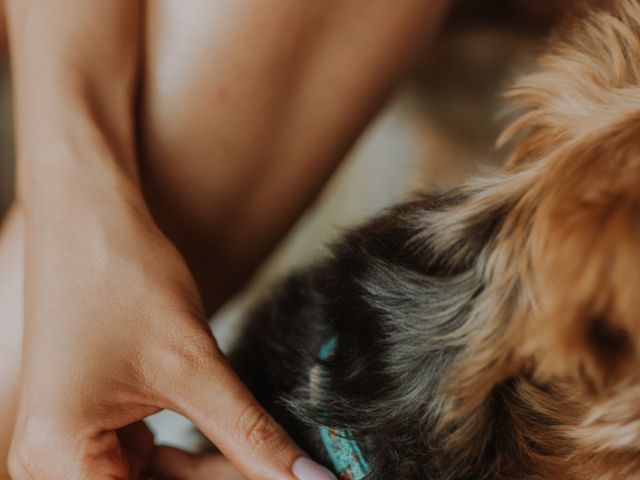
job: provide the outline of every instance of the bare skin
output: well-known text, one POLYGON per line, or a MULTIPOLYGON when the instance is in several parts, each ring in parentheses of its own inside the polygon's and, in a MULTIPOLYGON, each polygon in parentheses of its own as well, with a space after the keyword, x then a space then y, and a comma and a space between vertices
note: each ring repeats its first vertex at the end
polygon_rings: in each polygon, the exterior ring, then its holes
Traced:
POLYGON ((22 254, 24 239, 24 227, 21 216, 17 211, 11 211, 8 216, 0 232, 0 305, 2 305, 2 315, 0 315, 0 366, 0 453, 2 457, 2 468, 0 468, 0 478, 7 474, 5 465, 13 431, 13 427, 18 401, 18 389, 20 373, 20 365, 23 318, 22 287, 23 275, 22 254))
MULTIPOLYGON (((147 34, 141 117, 141 156, 136 159, 130 110, 138 56, 127 60, 136 34, 134 24, 119 56, 95 56, 101 38, 109 38, 109 18, 122 29, 122 18, 132 18, 131 1, 112 2, 123 10, 99 12, 101 28, 68 28, 90 20, 96 9, 69 8, 77 19, 58 19, 65 36, 49 28, 57 12, 39 15, 28 12, 48 8, 37 0, 9 2, 18 93, 18 134, 21 211, 8 223, 1 246, 0 262, 18 258, 26 230, 26 304, 25 373, 12 458, 13 478, 133 478, 153 461, 162 474, 197 479, 205 473, 237 478, 220 459, 181 457, 183 461, 166 462, 167 456, 183 455, 172 451, 156 450, 136 422, 162 407, 177 410, 193 419, 248 479, 295 478, 290 469, 299 452, 262 412, 226 365, 205 328, 201 291, 208 311, 213 311, 235 290, 275 244, 313 198, 414 55, 421 39, 433 31, 445 3, 404 0, 401 7, 383 0, 370 1, 364 11, 355 0, 312 5, 291 0, 235 2, 231 1, 149 2, 145 18, 147 34), (77 77, 54 65, 19 62, 40 50, 81 44, 69 58, 77 77), (156 227, 138 188, 141 182, 161 231, 156 227), (269 435, 255 444, 255 419, 269 435), (26 36, 27 27, 50 37, 26 36), (178 253, 184 253, 195 283, 178 253), (87 366, 79 375, 77 365, 87 366)), ((23 264, 13 261, 0 281, 0 297, 12 298, 15 314, 0 321, 21 325, 20 295, 11 294, 23 264)), ((5 398, 16 403, 10 388, 5 398)))
POLYGON ((432 35, 444 9, 445 1, 404 0, 391 4, 386 0, 369 0, 365 9, 358 0, 303 3, 297 0, 195 1, 188 3, 165 0, 148 2, 146 72, 143 93, 143 172, 152 207, 162 228, 185 254, 203 294, 208 311, 214 310, 234 292, 281 238, 316 195, 401 76, 432 35))

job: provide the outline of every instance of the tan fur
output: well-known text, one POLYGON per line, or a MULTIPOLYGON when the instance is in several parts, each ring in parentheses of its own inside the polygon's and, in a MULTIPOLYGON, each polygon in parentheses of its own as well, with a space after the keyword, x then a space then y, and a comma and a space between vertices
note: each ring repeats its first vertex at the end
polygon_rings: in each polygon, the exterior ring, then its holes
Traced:
POLYGON ((446 391, 450 404, 440 429, 450 432, 448 448, 458 461, 465 461, 465 441, 485 442, 489 400, 495 401, 505 389, 503 414, 514 417, 516 446, 496 464, 495 478, 629 479, 640 478, 640 1, 625 0, 608 9, 574 21, 553 38, 549 53, 541 58, 539 71, 524 78, 508 93, 513 103, 527 111, 501 136, 500 143, 516 143, 505 173, 467 186, 472 201, 442 215, 438 242, 443 251, 498 212, 507 212, 497 236, 481 255, 475 266, 487 285, 474 304, 472 340, 446 391))

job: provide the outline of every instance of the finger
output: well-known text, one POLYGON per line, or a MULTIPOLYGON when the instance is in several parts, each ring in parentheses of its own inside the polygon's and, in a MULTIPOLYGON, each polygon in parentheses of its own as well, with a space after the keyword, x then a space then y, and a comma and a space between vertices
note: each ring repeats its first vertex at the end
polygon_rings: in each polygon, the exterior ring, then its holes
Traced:
POLYGON ((20 423, 13 440, 8 464, 10 477, 14 480, 53 479, 69 478, 87 480, 129 480, 129 467, 116 433, 112 431, 92 433, 80 439, 66 429, 60 429, 55 422, 49 423, 43 421, 36 424, 39 429, 24 428, 25 423, 20 423), (51 439, 63 439, 60 441, 51 441, 51 439))
POLYGON ((238 469, 246 477, 251 480, 335 480, 334 476, 326 470, 307 459, 303 459, 299 450, 281 427, 259 404, 239 379, 221 354, 216 350, 206 357, 190 372, 184 372, 180 385, 174 385, 173 396, 176 409, 195 423, 198 428, 203 432, 238 469))
POLYGON ((173 447, 158 447, 154 452, 152 463, 152 474, 168 478, 174 478, 182 480, 246 480, 221 454, 212 454, 194 455, 173 447))
POLYGON ((151 461, 151 470, 154 475, 160 475, 167 477, 185 479, 191 479, 194 475, 196 467, 196 461, 195 456, 178 448, 161 446, 155 448, 151 461))
POLYGON ((144 422, 138 422, 121 429, 117 432, 121 447, 128 460, 129 468, 129 475, 131 479, 137 479, 141 478, 143 473, 147 471, 150 464, 154 448, 153 435, 144 422))

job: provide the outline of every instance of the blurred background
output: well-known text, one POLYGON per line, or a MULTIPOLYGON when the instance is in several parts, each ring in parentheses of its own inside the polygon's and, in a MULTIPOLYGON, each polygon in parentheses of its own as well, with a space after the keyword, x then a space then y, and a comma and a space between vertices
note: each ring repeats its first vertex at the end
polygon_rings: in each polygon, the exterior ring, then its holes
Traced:
MULTIPOLYGON (((493 148, 498 133, 513 113, 506 111, 500 97, 503 90, 516 75, 530 69, 535 54, 544 47, 548 33, 566 8, 575 4, 577 0, 463 0, 457 2, 439 40, 424 52, 414 71, 398 88, 388 103, 355 146, 340 169, 318 199, 243 292, 220 312, 211 323, 223 347, 232 339, 235 324, 242 316, 244 309, 276 279, 292 269, 313 261, 321 255, 326 245, 343 230, 417 190, 452 187, 481 169, 500 164, 504 155, 493 148)), ((3 71, 0 83, 0 214, 5 212, 13 196, 14 158, 11 123, 11 99, 8 72, 3 71)), ((185 421, 173 414, 161 413, 151 421, 160 441, 189 447, 194 441, 192 429, 185 421)))
POLYGON ((0 68, 0 218, 2 218, 8 207, 13 196, 14 164, 13 133, 11 118, 12 112, 9 72, 6 66, 0 68))

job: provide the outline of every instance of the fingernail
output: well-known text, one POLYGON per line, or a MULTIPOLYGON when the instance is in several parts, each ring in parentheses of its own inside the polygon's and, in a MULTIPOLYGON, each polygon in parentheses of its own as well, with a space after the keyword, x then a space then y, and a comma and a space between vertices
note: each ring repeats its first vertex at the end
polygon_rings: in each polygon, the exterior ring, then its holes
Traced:
POLYGON ((292 470, 293 474, 300 480, 337 480, 335 476, 327 469, 307 458, 301 457, 294 462, 292 470))

